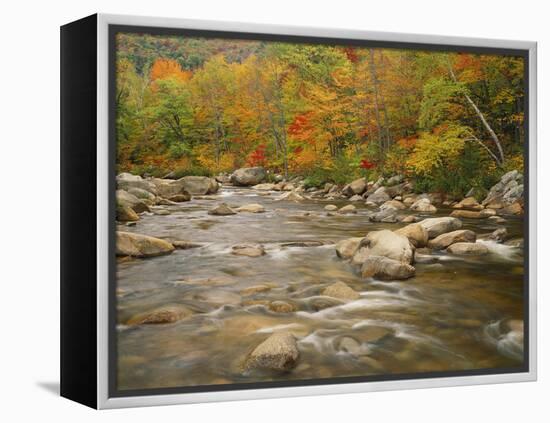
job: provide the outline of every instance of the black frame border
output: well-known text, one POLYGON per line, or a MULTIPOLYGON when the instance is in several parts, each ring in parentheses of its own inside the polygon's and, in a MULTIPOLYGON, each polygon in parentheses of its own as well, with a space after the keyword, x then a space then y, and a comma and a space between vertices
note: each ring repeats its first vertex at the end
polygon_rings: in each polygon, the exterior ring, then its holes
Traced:
POLYGON ((296 387, 404 380, 526 373, 530 371, 529 354, 529 253, 529 154, 530 150, 529 111, 530 66, 528 49, 518 49, 395 41, 368 40, 364 39, 290 35, 165 27, 109 24, 108 29, 108 112, 109 138, 108 142, 109 158, 109 259, 108 344, 108 398, 116 398, 158 395, 232 391, 290 387, 296 387), (524 358, 521 366, 506 368, 492 368, 449 371, 391 374, 371 376, 346 376, 330 378, 260 382, 236 383, 220 385, 202 385, 161 388, 122 390, 117 389, 117 370, 116 293, 116 224, 115 220, 116 164, 116 109, 115 105, 116 79, 116 33, 129 33, 159 36, 181 36, 275 42, 380 48, 448 52, 463 52, 479 54, 514 56, 523 58, 524 62, 524 168, 524 259, 523 300, 524 322, 524 358))

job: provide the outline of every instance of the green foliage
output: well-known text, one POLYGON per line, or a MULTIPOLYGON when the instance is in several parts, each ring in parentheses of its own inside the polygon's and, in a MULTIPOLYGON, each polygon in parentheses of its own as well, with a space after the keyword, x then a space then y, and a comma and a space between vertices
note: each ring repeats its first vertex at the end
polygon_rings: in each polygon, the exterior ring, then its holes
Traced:
POLYGON ((207 168, 197 165, 192 165, 191 167, 181 168, 177 168, 173 170, 173 174, 175 179, 181 178, 185 176, 206 176, 210 177, 213 176, 211 171, 207 168))

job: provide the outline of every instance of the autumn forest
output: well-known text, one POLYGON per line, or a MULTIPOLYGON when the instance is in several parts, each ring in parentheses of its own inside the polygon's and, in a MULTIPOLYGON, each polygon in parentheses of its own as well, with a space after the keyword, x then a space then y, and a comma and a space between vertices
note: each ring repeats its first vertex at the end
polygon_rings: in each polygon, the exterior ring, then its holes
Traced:
POLYGON ((229 40, 121 33, 117 35, 116 125, 118 171, 161 177, 172 171, 177 176, 228 173, 242 166, 261 166, 286 176, 299 175, 306 178, 306 186, 319 186, 326 182, 344 184, 363 175, 372 180, 380 176, 401 173, 414 180, 418 190, 463 195, 473 186, 488 190, 507 170, 523 168, 524 120, 524 66, 522 57, 320 45, 238 40, 229 40))

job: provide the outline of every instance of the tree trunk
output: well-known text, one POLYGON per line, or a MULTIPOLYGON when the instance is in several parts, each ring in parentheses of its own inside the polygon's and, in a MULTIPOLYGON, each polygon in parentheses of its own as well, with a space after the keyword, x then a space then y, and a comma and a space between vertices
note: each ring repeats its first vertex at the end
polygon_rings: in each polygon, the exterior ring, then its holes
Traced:
MULTIPOLYGON (((502 146, 498 137, 492 128, 487 121, 485 117, 478 107, 468 94, 464 92, 464 96, 467 101, 473 109, 477 115, 497 147, 499 159, 497 163, 502 166, 505 160, 504 154, 502 146)), ((449 64, 449 69, 450 75, 452 79, 456 84, 458 81, 450 63, 449 64)))

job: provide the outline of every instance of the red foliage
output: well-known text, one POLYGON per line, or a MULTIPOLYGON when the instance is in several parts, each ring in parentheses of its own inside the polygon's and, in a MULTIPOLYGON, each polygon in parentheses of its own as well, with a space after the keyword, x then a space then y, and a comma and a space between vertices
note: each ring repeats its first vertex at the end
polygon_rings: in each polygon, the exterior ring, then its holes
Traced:
POLYGON ((266 164, 267 159, 266 154, 266 148, 267 148, 266 144, 261 144, 253 151, 252 151, 248 157, 247 161, 248 165, 252 167, 259 166, 265 166, 266 164))
POLYGON ((291 135, 298 135, 302 133, 308 126, 308 121, 309 121, 307 112, 303 114, 296 115, 292 123, 289 125, 288 132, 291 135))
POLYGON ((359 58, 356 52, 356 51, 355 47, 346 47, 343 49, 349 61, 353 63, 357 63, 359 60, 359 58))
POLYGON ((366 159, 362 159, 360 163, 359 167, 363 169, 371 169, 377 166, 375 165, 377 164, 370 162, 370 161, 366 159))

